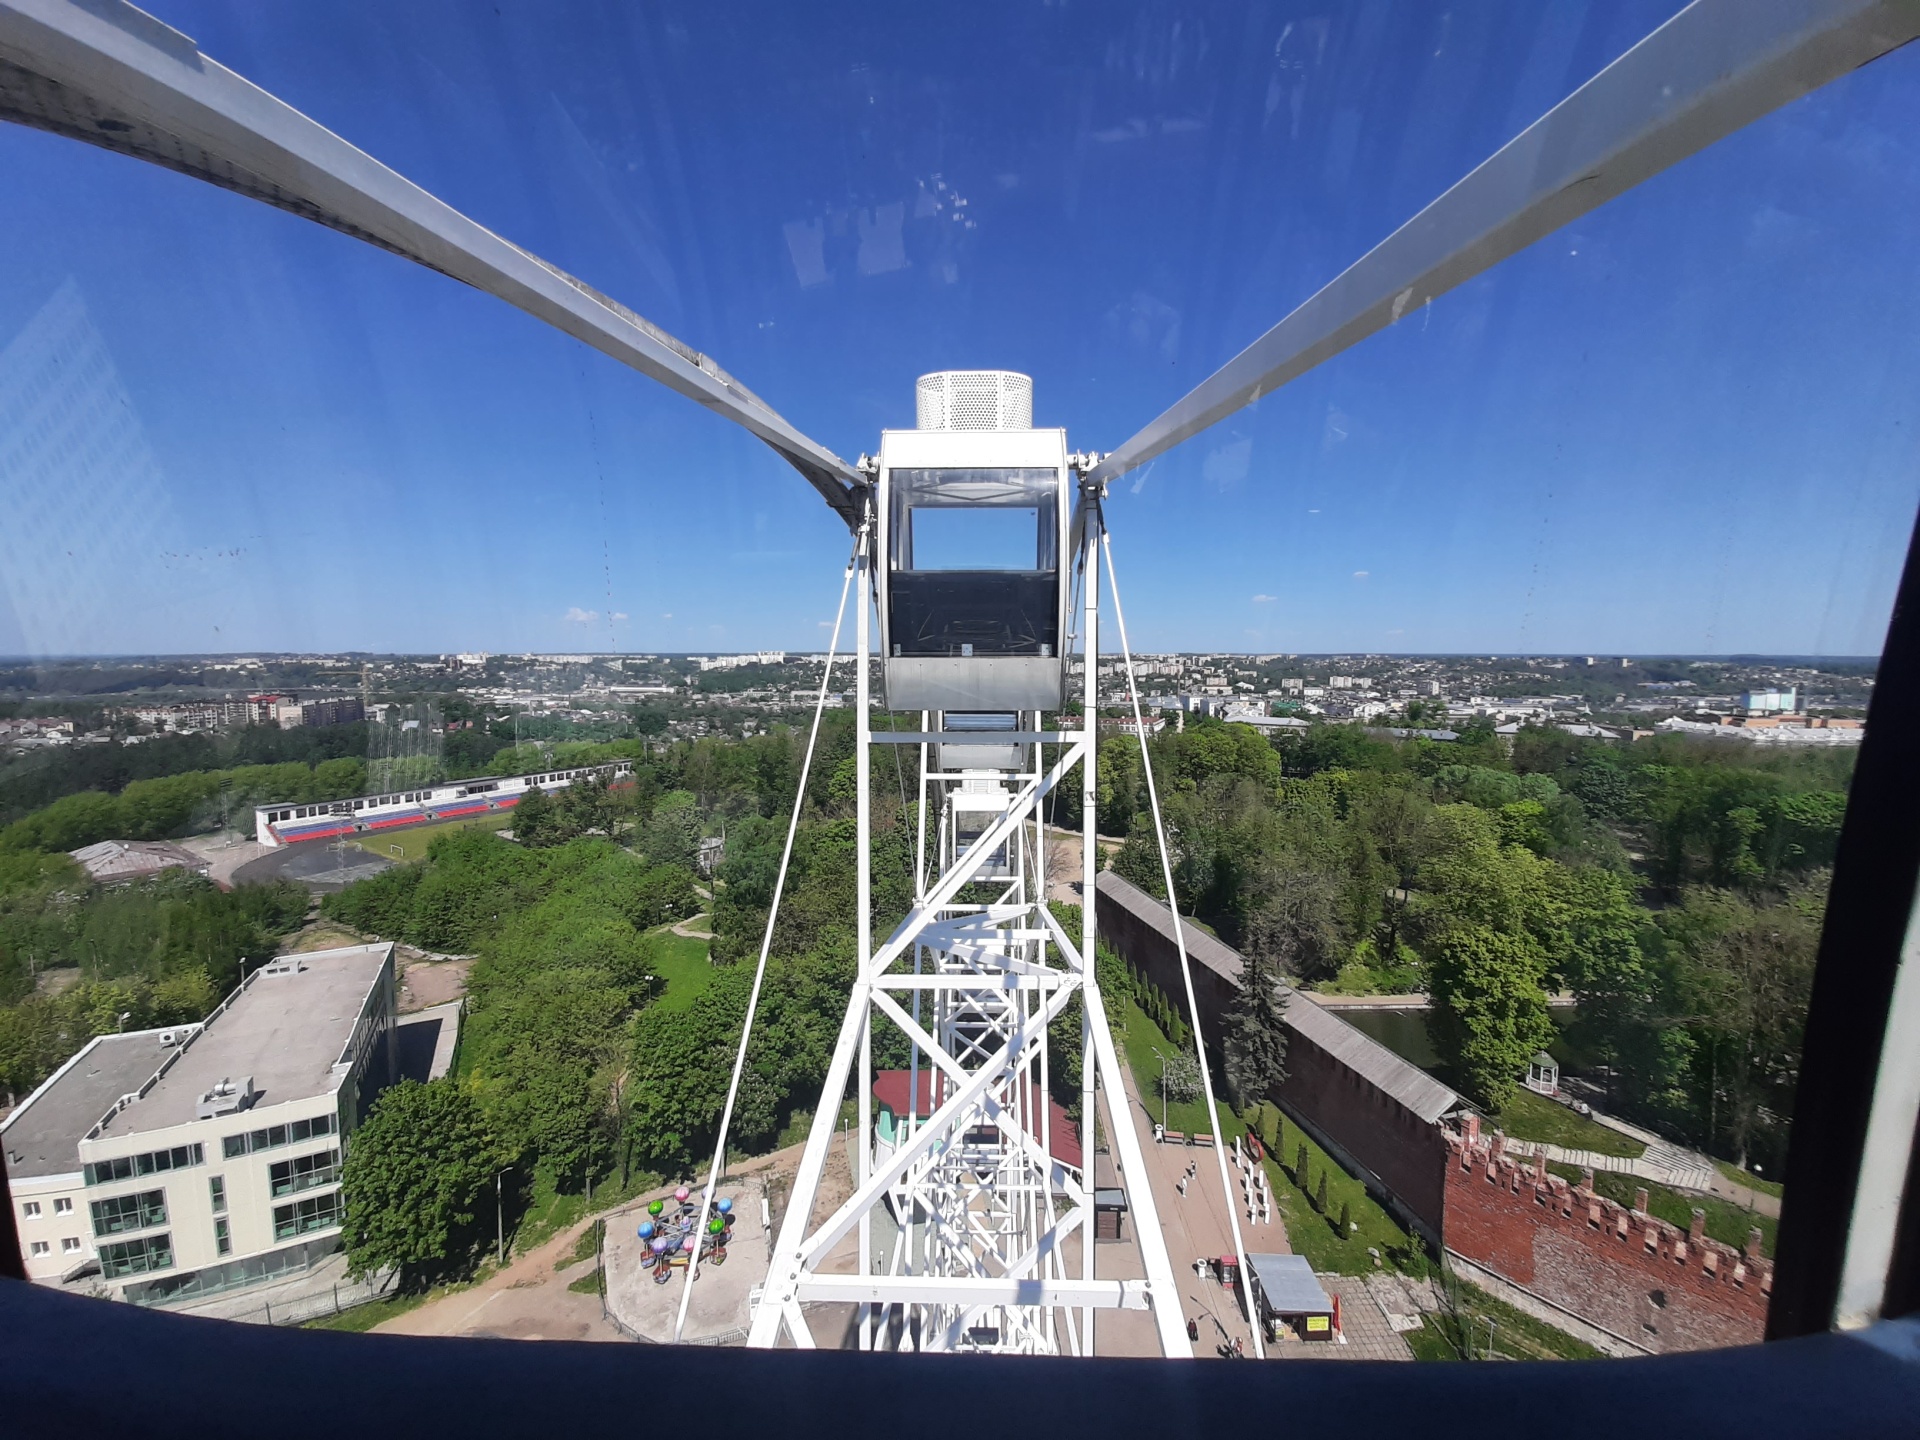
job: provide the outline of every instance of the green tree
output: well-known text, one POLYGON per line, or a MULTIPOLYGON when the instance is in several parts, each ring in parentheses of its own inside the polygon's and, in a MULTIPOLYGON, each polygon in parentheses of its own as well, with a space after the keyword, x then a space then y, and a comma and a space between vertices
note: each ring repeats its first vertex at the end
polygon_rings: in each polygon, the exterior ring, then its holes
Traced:
POLYGON ((384 1093, 352 1137, 342 1179, 346 1213, 343 1233, 350 1272, 357 1277, 389 1270, 398 1271, 403 1289, 413 1290, 466 1272, 487 1240, 481 1214, 483 1197, 507 1162, 472 1095, 449 1077, 427 1083, 405 1081, 384 1093))
POLYGON ((1221 1043, 1225 1061, 1225 1073, 1231 1102, 1236 1109, 1267 1100, 1286 1078, 1287 1033, 1284 1021, 1286 994, 1265 959, 1249 955, 1242 978, 1242 986, 1222 1021, 1221 1043))
POLYGON ((561 835, 562 819, 555 801, 538 785, 530 785, 514 809, 513 826, 514 839, 524 845, 537 848, 560 843, 568 836, 561 835))
POLYGON ((1449 843, 1422 868, 1420 922, 1433 1008, 1427 1018, 1434 1043, 1465 1089, 1496 1110, 1510 1097, 1532 1054, 1554 1038, 1544 986, 1549 967, 1549 954, 1537 931, 1545 924, 1550 900, 1551 864, 1515 845, 1501 845, 1494 818, 1467 805, 1442 806, 1435 816, 1449 843))

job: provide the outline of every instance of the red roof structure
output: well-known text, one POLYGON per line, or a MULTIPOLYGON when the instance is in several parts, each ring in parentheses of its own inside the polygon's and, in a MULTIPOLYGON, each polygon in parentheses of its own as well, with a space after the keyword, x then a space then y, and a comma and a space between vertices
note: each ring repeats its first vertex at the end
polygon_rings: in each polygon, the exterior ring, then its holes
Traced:
MULTIPOLYGON (((1049 1098, 1050 1132, 1050 1151, 1053 1159, 1076 1169, 1083 1169, 1083 1152, 1077 1128, 1062 1105, 1049 1098)), ((909 1073, 906 1069, 876 1071, 873 1086, 874 1099, 897 1116, 906 1115, 909 1102, 909 1073)), ((922 1068, 916 1097, 918 1117, 925 1119, 934 1109, 935 1071, 922 1068)), ((1027 1093, 1022 1097, 1030 1108, 1033 1100, 1031 1081, 1022 1080, 1021 1084, 1027 1093)))

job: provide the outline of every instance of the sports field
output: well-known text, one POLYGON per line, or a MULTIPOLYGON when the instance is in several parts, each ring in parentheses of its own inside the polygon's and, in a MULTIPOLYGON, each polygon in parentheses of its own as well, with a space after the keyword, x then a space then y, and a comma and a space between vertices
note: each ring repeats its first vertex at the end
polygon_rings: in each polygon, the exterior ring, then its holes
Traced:
POLYGON ((434 836, 447 830, 479 827, 496 830, 512 827, 512 811, 493 811, 482 815, 456 820, 431 822, 416 826, 354 836, 348 842, 372 854, 398 862, 418 861, 425 858, 427 848, 434 836))

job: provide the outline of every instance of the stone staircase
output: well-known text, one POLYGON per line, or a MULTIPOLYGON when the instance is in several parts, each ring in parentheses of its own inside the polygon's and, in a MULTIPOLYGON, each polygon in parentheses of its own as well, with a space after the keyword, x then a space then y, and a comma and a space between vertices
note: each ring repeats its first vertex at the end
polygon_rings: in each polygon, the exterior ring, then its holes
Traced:
POLYGON ((1509 1140, 1509 1153, 1519 1159, 1544 1151, 1549 1162, 1635 1176, 1673 1189, 1705 1192, 1711 1188, 1716 1171, 1708 1157, 1672 1144, 1646 1132, 1628 1131, 1621 1124, 1610 1125, 1643 1140, 1647 1147, 1642 1157, 1630 1158, 1524 1140, 1509 1140))

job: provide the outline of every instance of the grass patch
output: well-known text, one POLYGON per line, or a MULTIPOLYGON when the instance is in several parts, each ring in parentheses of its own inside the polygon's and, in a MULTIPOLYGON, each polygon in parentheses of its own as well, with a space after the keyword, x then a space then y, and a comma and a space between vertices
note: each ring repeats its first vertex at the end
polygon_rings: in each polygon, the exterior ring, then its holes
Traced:
POLYGON ((603 1293, 603 1271, 599 1266, 570 1282, 566 1288, 572 1293, 599 1295, 603 1293))
POLYGON ((1723 1177, 1735 1183, 1776 1198, 1784 1196, 1784 1183, 1766 1179, 1726 1161, 1716 1159, 1713 1163, 1723 1177))
POLYGON ((1297 1126, 1283 1117, 1279 1149, 1285 1163, 1270 1153, 1264 1165, 1293 1252, 1303 1255, 1316 1272, 1363 1276, 1375 1268, 1369 1249, 1377 1250, 1386 1262, 1397 1268, 1424 1276, 1427 1267, 1424 1251, 1368 1193, 1363 1183, 1347 1173, 1297 1126), (1325 1207, 1318 1209, 1323 1177, 1325 1184, 1325 1207), (1302 1145, 1307 1150, 1304 1168, 1298 1163, 1302 1145), (1347 1229, 1340 1226, 1343 1209, 1347 1216, 1347 1229))
POLYGON ((559 1263, 558 1268, 564 1268, 592 1257, 598 1253, 599 1245, 599 1224, 593 1224, 583 1229, 569 1255, 559 1263))
POLYGON ((483 815, 347 837, 347 842, 379 857, 404 863, 425 859, 429 844, 436 835, 450 830, 471 828, 504 829, 512 826, 512 811, 494 811, 483 815))
POLYGON ((1453 1306, 1452 1313, 1429 1314, 1421 1328, 1406 1335, 1417 1360, 1502 1359, 1510 1360, 1601 1359, 1603 1352, 1511 1306, 1474 1285, 1450 1276, 1445 1285, 1453 1306))
POLYGON ((464 1286, 451 1286, 417 1293, 392 1295, 355 1306, 334 1315, 325 1316, 305 1322, 301 1328, 354 1332, 365 1332, 386 1321, 418 1308, 430 1299, 438 1298, 464 1286))
MULTIPOLYGON (((644 1170, 634 1170, 623 1187, 616 1176, 598 1178, 590 1200, 586 1193, 561 1193, 550 1176, 536 1172, 527 1197, 527 1205, 515 1224, 510 1246, 513 1253, 526 1253, 591 1214, 610 1209, 663 1184, 660 1176, 644 1170)), ((577 1253, 574 1258, 580 1260, 593 1253, 592 1230, 588 1228, 585 1253, 577 1253)))
POLYGON ((648 933, 659 947, 653 969, 665 983, 665 991, 653 1002, 654 1006, 670 1013, 688 1010, 698 996, 713 982, 714 970, 709 958, 709 939, 679 936, 664 927, 648 933))
POLYGON ((1516 1092, 1503 1110, 1493 1117, 1494 1121, 1512 1140, 1534 1141, 1624 1158, 1639 1158, 1646 1152, 1644 1143, 1595 1122, 1554 1101, 1522 1089, 1516 1092))
MULTIPOLYGON (((1762 1255, 1772 1258, 1778 1229, 1778 1220, 1715 1197, 1688 1195, 1631 1175, 1596 1171, 1593 1182, 1596 1193, 1631 1208, 1637 1190, 1644 1188, 1648 1193, 1648 1213, 1685 1231, 1690 1227, 1693 1208, 1704 1210, 1706 1235, 1738 1249, 1744 1249, 1750 1228, 1757 1227, 1762 1231, 1762 1255)), ((1548 1169, 1573 1183, 1580 1181, 1579 1167, 1550 1163, 1548 1169)))
MULTIPOLYGON (((1172 1053, 1176 1048, 1156 1024, 1130 997, 1117 1011, 1116 1038, 1133 1074, 1142 1099, 1156 1122, 1161 1119, 1162 1109, 1159 1086, 1162 1063, 1155 1051, 1163 1055, 1172 1053)), ((1209 1122, 1204 1100, 1170 1101, 1165 1105, 1166 1128, 1185 1133, 1206 1132, 1221 1133, 1218 1121, 1209 1122)))

